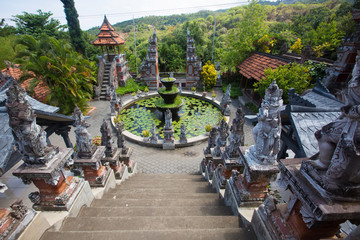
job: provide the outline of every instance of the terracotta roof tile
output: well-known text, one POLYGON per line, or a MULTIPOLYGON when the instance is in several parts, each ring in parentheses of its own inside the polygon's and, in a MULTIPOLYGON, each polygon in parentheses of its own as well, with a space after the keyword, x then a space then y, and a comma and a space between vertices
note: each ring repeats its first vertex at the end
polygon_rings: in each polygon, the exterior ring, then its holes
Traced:
POLYGON ((289 61, 285 60, 286 59, 282 60, 278 57, 276 57, 270 54, 258 53, 254 53, 249 57, 247 58, 237 66, 241 74, 247 78, 252 78, 258 81, 260 81, 264 76, 265 78, 264 71, 269 68, 270 68, 274 69, 281 65, 284 65, 289 63, 289 61))
MULTIPOLYGON (((47 99, 46 99, 49 94, 50 90, 45 84, 46 83, 41 83, 36 86, 35 86, 33 94, 31 94, 31 97, 45 104, 47 99)), ((3 73, 4 73, 9 76, 10 74, 14 79, 19 80, 22 74, 22 72, 18 64, 13 67, 9 67, 0 71, 3 73)), ((28 91, 29 91, 29 89, 30 83, 32 79, 29 79, 20 84, 22 87, 28 91)))

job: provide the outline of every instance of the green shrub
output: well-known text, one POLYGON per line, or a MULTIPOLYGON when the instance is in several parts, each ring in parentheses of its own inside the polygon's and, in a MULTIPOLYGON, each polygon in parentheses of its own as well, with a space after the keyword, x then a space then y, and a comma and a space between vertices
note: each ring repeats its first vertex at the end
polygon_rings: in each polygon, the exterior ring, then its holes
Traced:
POLYGON ((129 93, 136 92, 139 90, 144 91, 147 86, 142 84, 137 84, 134 79, 130 79, 126 82, 126 86, 122 87, 120 87, 116 90, 116 94, 117 93, 121 95, 124 95, 129 93))
POLYGON ((150 131, 148 130, 143 130, 142 133, 143 137, 149 137, 150 135, 150 131))
POLYGON ((212 128, 213 127, 209 124, 204 126, 206 127, 205 128, 206 132, 210 132, 212 128))

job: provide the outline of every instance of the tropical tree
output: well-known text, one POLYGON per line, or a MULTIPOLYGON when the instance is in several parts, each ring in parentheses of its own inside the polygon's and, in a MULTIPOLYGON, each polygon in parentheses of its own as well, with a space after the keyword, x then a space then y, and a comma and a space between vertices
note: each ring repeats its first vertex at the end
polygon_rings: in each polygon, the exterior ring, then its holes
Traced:
POLYGON ((268 28, 266 24, 266 9, 255 1, 251 1, 248 6, 243 7, 245 9, 241 14, 241 19, 238 24, 236 28, 230 30, 227 39, 226 47, 227 51, 225 50, 222 58, 222 62, 227 65, 231 68, 234 69, 237 64, 246 58, 249 54, 255 50, 254 42, 259 39, 263 36, 268 33, 268 28))
POLYGON ((78 18, 78 14, 76 9, 75 6, 74 0, 61 0, 64 6, 64 9, 68 25, 69 31, 70 36, 72 44, 77 52, 83 54, 85 54, 86 44, 83 36, 83 32, 81 31, 80 24, 78 18))
POLYGON ((202 80, 204 86, 209 89, 209 88, 213 88, 215 86, 216 82, 217 75, 216 72, 214 65, 209 61, 203 66, 203 71, 201 72, 202 80))
POLYGON ((59 31, 64 29, 66 27, 63 25, 61 25, 60 21, 50 17, 53 15, 51 12, 43 12, 39 9, 37 10, 37 14, 25 12, 21 15, 15 15, 12 21, 16 22, 16 28, 18 33, 21 34, 34 35, 32 36, 37 37, 43 34, 45 34, 50 36, 57 37, 59 33, 59 31))
POLYGON ((305 90, 309 88, 312 80, 311 74, 310 76, 309 72, 309 68, 303 65, 295 63, 285 65, 281 66, 275 69, 268 68, 270 69, 265 70, 265 78, 262 79, 254 84, 255 90, 262 96, 264 96, 266 90, 269 86, 272 81, 275 79, 280 89, 283 89, 283 98, 285 103, 289 102, 288 101, 288 92, 290 88, 294 88, 296 92, 300 94, 305 90))
POLYGON ((88 106, 88 101, 92 95, 92 85, 95 81, 94 74, 94 67, 93 63, 85 59, 79 54, 72 50, 71 46, 64 40, 57 40, 44 34, 37 40, 29 35, 25 35, 15 42, 25 46, 26 50, 17 52, 17 58, 16 62, 20 63, 24 73, 20 80, 32 79, 30 82, 30 93, 37 84, 42 84, 50 88, 50 93, 47 100, 49 104, 60 107, 60 111, 65 114, 71 114, 76 104, 83 110, 88 106))

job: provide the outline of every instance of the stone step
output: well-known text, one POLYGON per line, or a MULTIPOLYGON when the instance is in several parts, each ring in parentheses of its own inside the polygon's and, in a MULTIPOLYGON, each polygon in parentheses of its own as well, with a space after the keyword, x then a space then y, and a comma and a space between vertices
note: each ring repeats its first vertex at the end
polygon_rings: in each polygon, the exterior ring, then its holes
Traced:
POLYGON ((208 183, 204 181, 200 182, 189 182, 169 181, 154 181, 150 183, 146 181, 128 181, 130 182, 126 182, 126 184, 120 186, 119 188, 125 187, 128 188, 138 188, 136 187, 143 188, 152 188, 156 187, 163 188, 169 188, 167 187, 178 188, 197 187, 205 187, 205 189, 208 185, 208 183))
POLYGON ((102 231, 125 230, 154 230, 187 229, 229 228, 238 228, 240 223, 239 217, 235 216, 158 216, 127 216, 125 217, 69 217, 65 220, 63 225, 60 230, 64 232, 69 231, 102 231))
POLYGON ((166 180, 166 181, 170 179, 204 179, 202 175, 198 174, 145 174, 141 173, 143 174, 138 174, 133 176, 131 179, 131 181, 135 180, 136 179, 157 179, 166 180))
POLYGON ((137 207, 141 206, 155 207, 168 206, 166 207, 189 206, 223 206, 224 204, 223 199, 95 199, 92 203, 91 207, 137 207))
POLYGON ((42 236, 41 240, 88 240, 92 239, 121 240, 168 240, 168 239, 175 240, 216 240, 220 239, 225 240, 250 240, 255 239, 251 233, 248 229, 234 228, 224 228, 220 229, 214 228, 216 229, 197 229, 175 230, 148 230, 134 231, 128 230, 118 231, 79 231, 57 232, 51 231, 47 232, 42 236))
POLYGON ((107 193, 103 195, 102 199, 197 199, 210 198, 214 199, 219 198, 219 194, 215 193, 161 193, 163 192, 153 193, 146 192, 140 193, 130 193, 126 194, 119 192, 116 192, 112 193, 107 193))
POLYGON ((158 188, 160 187, 128 187, 125 183, 124 186, 122 185, 115 187, 117 188, 111 189, 110 188, 109 193, 120 193, 124 194, 137 193, 141 194, 142 193, 216 193, 216 190, 212 188, 209 186, 198 186, 179 188, 175 188, 170 186, 166 187, 158 188))
POLYGON ((205 179, 206 178, 201 177, 193 178, 163 178, 155 177, 155 176, 151 178, 150 177, 144 178, 135 178, 135 176, 132 180, 131 178, 131 182, 200 182, 207 183, 205 179))
POLYGON ((233 213, 230 207, 222 206, 189 206, 185 208, 177 206, 178 207, 171 207, 163 206, 161 207, 124 207, 84 207, 80 212, 78 216, 81 217, 106 217, 129 216, 232 216, 233 213))

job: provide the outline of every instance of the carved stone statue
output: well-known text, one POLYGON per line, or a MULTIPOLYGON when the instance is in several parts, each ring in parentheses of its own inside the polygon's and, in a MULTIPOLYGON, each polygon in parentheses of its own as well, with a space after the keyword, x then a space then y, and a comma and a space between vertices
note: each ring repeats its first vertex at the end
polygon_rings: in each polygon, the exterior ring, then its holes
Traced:
POLYGON ((222 119, 220 123, 220 125, 217 130, 218 130, 218 135, 215 142, 216 144, 213 153, 214 156, 220 156, 221 152, 221 148, 223 148, 226 146, 227 138, 229 135, 228 131, 229 129, 228 125, 224 119, 222 119))
POLYGON ((174 73, 172 72, 170 72, 169 76, 170 78, 174 78, 174 73))
POLYGON ((215 140, 216 142, 217 134, 217 129, 216 127, 212 127, 211 132, 210 130, 208 141, 208 145, 204 151, 204 154, 211 154, 211 148, 215 147, 216 145, 215 140))
POLYGON ((181 125, 180 139, 180 143, 183 144, 187 143, 186 130, 186 128, 184 124, 181 125))
POLYGON ((348 194, 359 197, 358 190, 354 193, 355 189, 359 189, 360 179, 360 128, 359 124, 360 116, 360 57, 359 52, 356 58, 356 63, 353 69, 352 78, 348 84, 346 100, 346 106, 341 108, 342 114, 337 120, 326 125, 320 130, 315 133, 319 146, 319 153, 312 157, 313 160, 303 162, 302 170, 306 172, 326 190, 340 195, 344 195, 348 194))
POLYGON ((115 115, 120 111, 121 105, 121 98, 118 98, 118 97, 115 91, 112 92, 112 97, 110 103, 111 115, 115 115))
POLYGON ((151 135, 150 139, 150 143, 156 144, 158 140, 158 138, 156 134, 157 129, 154 123, 153 123, 151 128, 150 131, 151 135))
POLYGON ((100 129, 101 134, 101 146, 105 146, 106 148, 105 153, 107 158, 108 157, 112 157, 115 151, 115 149, 113 145, 113 141, 111 137, 111 131, 108 124, 105 119, 104 119, 100 129))
POLYGON ((75 130, 76 140, 76 146, 77 154, 80 158, 84 157, 86 158, 91 157, 96 148, 96 146, 92 144, 92 138, 87 129, 90 125, 84 119, 83 113, 81 112, 80 108, 76 106, 72 115, 75 120, 74 124, 76 128, 75 130))
POLYGON ((183 93, 182 92, 182 89, 181 82, 178 87, 179 94, 183 93))
POLYGON ((229 144, 229 145, 226 149, 226 150, 230 157, 235 157, 239 156, 239 147, 244 145, 244 132, 243 128, 245 121, 244 114, 241 107, 240 106, 237 110, 236 115, 232 123, 232 125, 230 129, 229 144))
POLYGON ((255 145, 250 147, 250 152, 255 158, 259 162, 265 164, 273 164, 275 160, 280 149, 280 144, 281 122, 280 116, 281 106, 283 105, 282 94, 283 91, 277 86, 275 79, 270 85, 266 91, 265 97, 262 102, 261 107, 257 115, 258 119, 258 124, 254 127, 252 132, 255 140, 255 145))
POLYGON ((172 114, 170 110, 168 108, 165 113, 165 124, 164 129, 172 129, 172 114))
POLYGON ((230 83, 227 87, 227 89, 222 99, 221 98, 220 106, 225 115, 230 115, 230 108, 229 110, 228 106, 231 102, 231 96, 230 98, 231 89, 231 85, 230 83))
POLYGON ((17 81, 14 81, 13 86, 10 86, 8 91, 6 93, 8 97, 7 99, 6 106, 9 116, 9 124, 12 129, 13 136, 16 141, 20 151, 23 155, 23 159, 26 164, 44 164, 50 160, 48 156, 50 152, 55 151, 53 147, 47 145, 46 133, 40 126, 36 124, 36 116, 32 108, 26 99, 26 92, 17 81))

